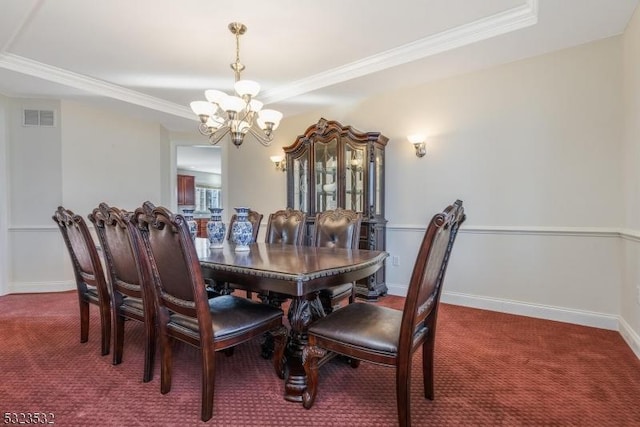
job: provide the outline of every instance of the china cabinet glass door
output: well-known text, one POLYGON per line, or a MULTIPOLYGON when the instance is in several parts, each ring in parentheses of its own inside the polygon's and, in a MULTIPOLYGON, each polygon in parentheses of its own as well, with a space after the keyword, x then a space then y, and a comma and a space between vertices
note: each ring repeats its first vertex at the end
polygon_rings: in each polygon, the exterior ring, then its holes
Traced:
POLYGON ((384 184, 383 180, 384 166, 384 151, 379 148, 374 149, 375 161, 375 200, 374 215, 384 215, 384 184))
POLYGON ((352 210, 359 212, 364 212, 364 190, 365 158, 365 146, 354 147, 349 144, 344 144, 345 152, 344 157, 345 169, 345 209, 352 210))
POLYGON ((292 167, 293 171, 292 175, 293 179, 293 192, 294 196, 293 201, 293 209, 299 210, 306 213, 309 212, 309 190, 308 186, 309 178, 309 151, 305 150, 300 156, 293 158, 292 167))
POLYGON ((318 144, 314 145, 315 173, 315 196, 316 212, 321 212, 327 210, 332 210, 338 208, 338 177, 337 140, 333 139, 326 143, 318 144))

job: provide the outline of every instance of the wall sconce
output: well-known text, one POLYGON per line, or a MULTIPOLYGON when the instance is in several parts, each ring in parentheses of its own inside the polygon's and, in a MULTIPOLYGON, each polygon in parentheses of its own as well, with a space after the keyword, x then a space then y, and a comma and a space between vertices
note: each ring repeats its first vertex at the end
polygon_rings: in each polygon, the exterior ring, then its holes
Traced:
POLYGON ((412 143, 415 149, 415 153, 417 157, 421 158, 422 157, 426 154, 426 150, 425 137, 422 135, 411 135, 407 137, 410 143, 412 143))
POLYGON ((274 164, 275 165, 275 169, 284 172, 286 171, 286 167, 284 159, 282 156, 271 156, 270 159, 274 164))

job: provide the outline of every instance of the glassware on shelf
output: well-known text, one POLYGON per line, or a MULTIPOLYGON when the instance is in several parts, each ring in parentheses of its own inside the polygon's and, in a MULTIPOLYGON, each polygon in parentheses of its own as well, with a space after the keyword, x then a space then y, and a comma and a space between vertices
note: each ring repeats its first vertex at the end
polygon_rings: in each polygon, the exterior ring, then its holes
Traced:
POLYGON ((334 182, 332 183, 324 184, 323 187, 323 191, 326 193, 334 193, 336 189, 336 183, 334 182))

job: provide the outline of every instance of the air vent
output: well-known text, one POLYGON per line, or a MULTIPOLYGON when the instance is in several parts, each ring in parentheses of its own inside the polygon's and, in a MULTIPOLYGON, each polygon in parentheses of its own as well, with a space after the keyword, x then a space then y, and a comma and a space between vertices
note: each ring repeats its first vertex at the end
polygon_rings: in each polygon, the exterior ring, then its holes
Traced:
POLYGON ((32 126, 55 127, 55 116, 54 111, 50 110, 37 110, 25 109, 23 117, 23 126, 32 126))

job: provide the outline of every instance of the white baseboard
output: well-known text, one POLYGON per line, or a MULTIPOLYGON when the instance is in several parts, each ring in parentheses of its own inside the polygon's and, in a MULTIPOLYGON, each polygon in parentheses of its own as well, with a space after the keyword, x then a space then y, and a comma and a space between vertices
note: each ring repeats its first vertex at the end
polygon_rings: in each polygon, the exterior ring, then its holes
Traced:
POLYGON ((640 337, 628 324, 625 320, 621 318, 620 321, 620 327, 619 331, 621 335, 625 341, 629 346, 636 356, 640 359, 640 337))
POLYGON ((394 295, 399 296, 406 297, 407 291, 408 289, 406 285, 396 285, 386 282, 387 287, 387 291, 389 295, 394 295))
MULTIPOLYGON (((506 313, 531 317, 611 330, 618 331, 624 340, 638 358, 640 360, 640 337, 624 320, 618 316, 559 307, 540 305, 493 298, 481 297, 473 295, 451 292, 443 292, 441 299, 444 303, 506 313)), ((406 286, 388 284, 388 293, 392 295, 406 296, 406 286)))
POLYGON ((76 284, 72 281, 54 281, 50 282, 25 282, 9 283, 9 294, 22 293, 36 293, 59 292, 67 291, 76 289, 76 284))
MULTIPOLYGON (((493 311, 563 322, 604 329, 618 331, 622 334, 621 325, 621 319, 616 315, 578 310, 568 308, 527 303, 516 301, 444 291, 440 300, 445 303, 493 311)), ((407 290, 406 286, 392 285, 388 284, 389 294, 405 296, 407 290)), ((627 325, 628 335, 625 340, 638 343, 638 337, 627 325)))
POLYGON ((449 292, 443 292, 442 301, 447 303, 494 311, 525 316, 569 323, 611 330, 619 331, 619 320, 618 316, 601 313, 585 311, 562 307, 551 306, 508 300, 457 293, 449 292))

